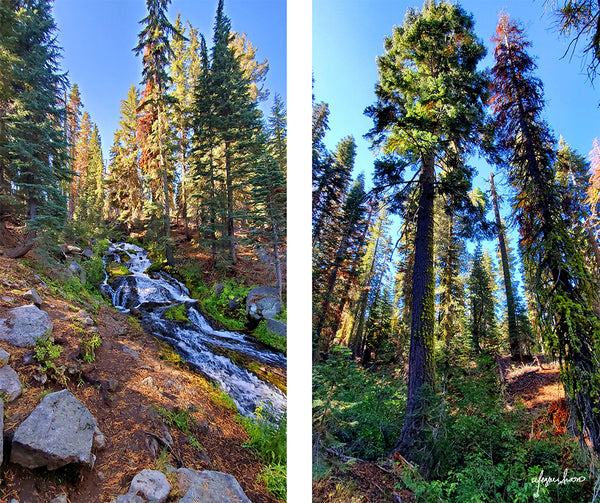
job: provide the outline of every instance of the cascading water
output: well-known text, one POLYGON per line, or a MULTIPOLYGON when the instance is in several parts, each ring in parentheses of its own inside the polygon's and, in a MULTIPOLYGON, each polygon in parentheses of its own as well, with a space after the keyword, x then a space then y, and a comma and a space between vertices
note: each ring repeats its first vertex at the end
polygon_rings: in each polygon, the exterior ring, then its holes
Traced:
POLYGON ((145 273, 152 262, 148 258, 148 252, 142 248, 128 243, 117 243, 110 246, 104 258, 105 266, 112 262, 122 263, 131 273, 109 279, 108 274, 101 290, 111 298, 114 306, 125 313, 134 307, 140 311, 145 328, 169 343, 184 360, 196 367, 199 371, 218 384, 235 402, 241 414, 252 415, 259 405, 264 405, 273 410, 276 415, 281 414, 286 409, 286 398, 280 390, 234 362, 228 355, 237 355, 242 360, 254 362, 260 366, 278 370, 285 370, 286 360, 284 355, 264 348, 245 335, 235 332, 214 330, 198 309, 196 300, 190 298, 188 288, 164 272, 145 273), (164 319, 163 314, 173 304, 184 304, 189 322, 164 319))

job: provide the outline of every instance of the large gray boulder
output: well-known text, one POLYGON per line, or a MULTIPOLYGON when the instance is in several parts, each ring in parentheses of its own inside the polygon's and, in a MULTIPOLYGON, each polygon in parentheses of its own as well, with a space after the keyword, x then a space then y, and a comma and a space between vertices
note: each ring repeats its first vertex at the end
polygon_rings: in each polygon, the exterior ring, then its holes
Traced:
POLYGON ((36 344, 36 339, 48 334, 52 331, 52 323, 47 313, 36 306, 32 304, 15 308, 9 310, 9 318, 0 320, 0 339, 20 347, 24 347, 36 344))
POLYGON ((78 463, 92 467, 96 457, 91 452, 96 424, 95 419, 87 408, 75 398, 71 392, 65 389, 45 396, 42 401, 17 429, 13 438, 11 454, 11 462, 30 468, 46 467, 49 471, 71 463, 78 463))
POLYGON ((279 292, 276 287, 262 286, 249 291, 246 301, 246 313, 248 317, 253 320, 259 321, 263 319, 267 319, 274 318, 281 310, 281 301, 279 297, 279 292))
POLYGON ((18 375, 10 366, 6 365, 0 368, 0 395, 5 395, 8 402, 15 400, 22 392, 22 385, 18 375))
POLYGON ((238 482, 232 475, 214 471, 199 471, 185 468, 175 469, 180 487, 186 493, 179 501, 179 503, 192 503, 196 502, 209 503, 252 503, 245 494, 238 482))

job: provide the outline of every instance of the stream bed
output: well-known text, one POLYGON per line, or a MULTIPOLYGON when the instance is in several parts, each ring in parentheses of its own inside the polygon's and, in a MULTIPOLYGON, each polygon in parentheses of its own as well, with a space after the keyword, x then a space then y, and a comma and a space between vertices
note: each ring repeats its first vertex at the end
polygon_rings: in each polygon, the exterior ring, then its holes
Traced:
POLYGON ((142 248, 128 243, 115 243, 110 246, 104 257, 105 268, 112 263, 122 264, 132 273, 109 278, 108 273, 101 288, 104 294, 111 298, 114 306, 122 312, 129 312, 132 307, 140 311, 143 328, 166 342, 187 362, 212 381, 234 401, 240 413, 250 417, 260 405, 272 410, 275 415, 283 414, 286 408, 286 398, 281 390, 261 378, 270 373, 285 375, 286 357, 281 353, 266 348, 249 335, 223 330, 215 330, 201 313, 197 301, 189 296, 189 291, 183 284, 164 272, 146 272, 152 262, 148 257, 148 252, 142 248), (187 320, 169 320, 162 316, 171 306, 184 304, 187 320))

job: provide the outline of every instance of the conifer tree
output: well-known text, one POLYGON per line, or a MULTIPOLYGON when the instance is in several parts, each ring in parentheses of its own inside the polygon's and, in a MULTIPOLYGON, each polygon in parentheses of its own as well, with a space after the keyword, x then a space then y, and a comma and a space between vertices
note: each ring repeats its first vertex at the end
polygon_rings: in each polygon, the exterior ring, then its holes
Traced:
POLYGON ((139 35, 139 43, 134 49, 137 55, 143 54, 142 84, 146 84, 146 94, 140 105, 140 109, 149 108, 155 114, 152 125, 156 140, 159 166, 158 170, 160 174, 163 192, 162 196, 165 245, 165 255, 168 263, 174 266, 174 259, 172 250, 170 224, 170 203, 169 176, 165 148, 165 133, 167 129, 165 122, 167 104, 172 101, 166 92, 171 82, 167 72, 168 61, 173 53, 170 44, 170 37, 174 35, 181 36, 167 19, 166 12, 170 0, 147 0, 148 15, 140 23, 145 25, 139 35))
MULTIPOLYGON (((25 0, 17 12, 17 37, 16 54, 19 70, 14 86, 15 95, 13 105, 6 116, 7 129, 6 133, 8 141, 6 147, 10 161, 7 168, 11 181, 16 187, 15 195, 26 203, 30 233, 44 228, 44 237, 49 237, 62 227, 66 214, 66 199, 59 188, 70 180, 70 172, 67 166, 67 147, 63 128, 65 115, 64 102, 62 94, 67 82, 65 76, 59 73, 59 60, 60 49, 56 44, 55 32, 56 26, 51 13, 51 2, 47 0, 25 0)), ((19 255, 24 250, 17 250, 13 255, 19 255)))
POLYGON ((425 391, 435 386, 434 345, 434 317, 435 283, 433 257, 433 225, 436 167, 442 159, 449 166, 442 180, 442 190, 452 189, 463 195, 461 202, 466 200, 472 173, 459 159, 477 140, 478 129, 483 122, 483 104, 486 98, 486 80, 477 70, 477 64, 485 53, 485 48, 473 33, 473 20, 461 8, 449 3, 427 1, 420 12, 409 8, 403 26, 395 28, 393 36, 385 39, 385 55, 378 58, 379 82, 376 87, 378 101, 365 112, 374 119, 374 127, 369 134, 376 146, 383 146, 385 153, 395 153, 402 158, 404 167, 412 166, 417 169, 419 198, 414 249, 414 261, 412 283, 412 313, 408 392, 406 418, 396 450, 411 459, 424 440, 424 409, 425 391))
POLYGON ((269 67, 267 58, 262 62, 258 62, 256 59, 257 48, 252 44, 245 33, 232 32, 230 46, 233 50, 238 61, 244 77, 249 82, 249 94, 251 100, 261 102, 268 98, 269 92, 264 86, 269 67))
MULTIPOLYGON (((189 181, 192 125, 192 105, 194 97, 194 87, 201 71, 201 64, 200 43, 197 30, 189 25, 189 39, 175 37, 172 42, 173 52, 169 71, 173 86, 172 94, 176 100, 169 109, 169 121, 173 129, 175 156, 178 169, 179 180, 177 193, 179 205, 178 214, 183 218, 185 235, 189 237, 188 216, 189 181)), ((185 36, 185 29, 182 25, 179 13, 173 28, 185 36)))
POLYGON ((276 284, 280 299, 282 295, 282 262, 280 254, 280 247, 285 236, 286 222, 286 187, 284 175, 280 169, 277 160, 265 152, 263 162, 258 165, 252 178, 252 193, 258 212, 255 216, 255 223, 265 225, 267 229, 266 233, 273 249, 276 284))
POLYGON ((101 140, 98 128, 95 123, 92 134, 90 139, 89 146, 86 180, 85 200, 87 204, 87 220, 91 223, 96 223, 103 219, 104 215, 104 203, 105 199, 104 192, 104 163, 102 151, 101 140))
POLYGON ((138 92, 132 83, 125 100, 121 100, 119 128, 114 135, 114 142, 110 152, 110 166, 109 175, 106 181, 108 196, 108 205, 111 216, 116 217, 118 221, 124 222, 130 228, 135 222, 141 218, 143 210, 143 185, 138 163, 140 150, 137 138, 138 117, 137 113, 138 105, 138 92))
POLYGON ((268 118, 268 124, 267 128, 268 134, 268 142, 270 153, 278 162, 280 171, 286 176, 287 172, 287 116, 284 102, 279 94, 275 93, 271 114, 268 118))
MULTIPOLYGON (((75 166, 77 139, 79 133, 82 110, 82 104, 79 89, 76 83, 73 85, 69 94, 69 99, 67 105, 66 138, 69 151, 68 165, 70 170, 75 172, 75 166)), ((72 180, 69 185, 68 196, 68 218, 72 219, 75 212, 75 208, 77 193, 77 180, 72 180)))
POLYGON ((507 315, 508 334, 510 347, 511 357, 514 361, 521 359, 521 351, 517 329, 517 325, 514 295, 507 251, 503 224, 501 219, 497 195, 494 182, 494 175, 490 171, 490 185, 496 223, 503 275, 503 279, 506 297, 507 315))
POLYGON ((87 219, 87 213, 86 190, 88 185, 87 178, 88 170, 88 165, 90 158, 90 152, 89 148, 93 130, 93 123, 91 122, 89 113, 85 111, 82 117, 80 126, 76 140, 74 155, 74 169, 75 177, 71 186, 71 195, 74 207, 74 218, 81 221, 87 219))
MULTIPOLYGON (((327 319, 330 314, 330 304, 334 298, 333 294, 339 274, 342 269, 342 265, 354 248, 353 243, 360 245, 363 239, 363 231, 365 212, 365 202, 366 196, 364 188, 364 175, 359 175, 349 192, 345 201, 340 219, 338 223, 337 244, 332 261, 323 268, 326 276, 326 283, 319 289, 313 289, 315 299, 319 304, 316 310, 316 318, 314 326, 314 358, 317 359, 320 351, 327 352, 331 342, 333 329, 329 326, 330 331, 324 332, 327 319)), ((316 277, 313 273, 313 283, 316 277)))
POLYGON ((235 220, 237 216, 234 210, 234 196, 242 197, 250 171, 260 160, 262 146, 260 145, 262 126, 256 102, 252 100, 250 93, 250 84, 244 75, 234 49, 230 44, 231 40, 230 22, 224 11, 223 0, 219 0, 214 30, 210 79, 211 120, 213 124, 213 131, 223 147, 223 162, 225 174, 226 210, 226 230, 230 259, 234 265, 237 261, 235 234, 235 220))
POLYGON ((328 225, 335 224, 337 214, 341 208, 342 198, 348 188, 356 154, 356 145, 353 136, 347 136, 337 144, 335 154, 325 153, 324 159, 319 162, 319 168, 317 174, 313 169, 313 185, 312 200, 313 222, 313 247, 316 247, 321 239, 321 234, 328 225))
POLYGON ((8 114, 16 92, 15 83, 17 78, 18 58, 17 52, 18 46, 17 12, 13 7, 12 2, 2 1, 0 5, 0 217, 5 217, 0 219, 0 246, 14 246, 15 244, 5 229, 5 219, 10 215, 20 212, 17 207, 17 202, 13 195, 13 188, 11 184, 11 174, 9 170, 10 156, 7 147, 9 139, 8 134, 9 119, 8 114))
POLYGON ((496 344, 497 330, 497 320, 495 312, 495 304, 493 288, 493 279, 489 269, 489 255, 487 259, 488 265, 486 268, 486 261, 484 257, 481 244, 478 245, 474 252, 473 263, 468 283, 469 288, 470 310, 470 328, 473 350, 477 353, 481 353, 483 344, 493 349, 496 344))
POLYGON ((528 278, 537 301, 538 325, 550 350, 558 352, 564 360, 563 377, 567 394, 571 399, 582 429, 587 430, 595 452, 600 452, 600 373, 597 363, 599 357, 600 321, 593 309, 598 300, 597 288, 581 252, 580 242, 573 236, 562 214, 563 204, 553 165, 555 157, 554 140, 548 126, 541 117, 544 102, 542 84, 533 74, 535 64, 527 52, 529 44, 520 28, 507 15, 501 15, 495 37, 495 61, 492 105, 500 144, 508 159, 507 170, 508 178, 516 193, 514 209, 516 220, 520 227, 522 255, 528 278))

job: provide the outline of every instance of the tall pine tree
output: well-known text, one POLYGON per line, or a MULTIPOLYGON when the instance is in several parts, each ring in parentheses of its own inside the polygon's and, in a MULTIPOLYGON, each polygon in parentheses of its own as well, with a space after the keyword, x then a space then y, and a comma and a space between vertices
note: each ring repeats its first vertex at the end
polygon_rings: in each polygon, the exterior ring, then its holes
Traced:
POLYGON ((409 458, 413 457, 424 440, 425 392, 435 386, 434 348, 435 286, 433 246, 434 202, 436 182, 436 168, 442 160, 454 165, 442 179, 445 189, 458 189, 466 200, 472 174, 464 165, 453 161, 477 142, 478 129, 482 122, 486 90, 485 78, 476 68, 486 49, 473 33, 473 19, 459 7, 448 2, 426 1, 421 12, 410 8, 402 26, 395 28, 393 35, 385 40, 385 54, 378 58, 379 82, 376 87, 378 102, 365 112, 374 119, 374 127, 368 135, 387 153, 395 153, 403 159, 405 167, 412 166, 417 170, 419 196, 415 239, 412 284, 412 313, 407 410, 402 432, 395 449, 409 458))

